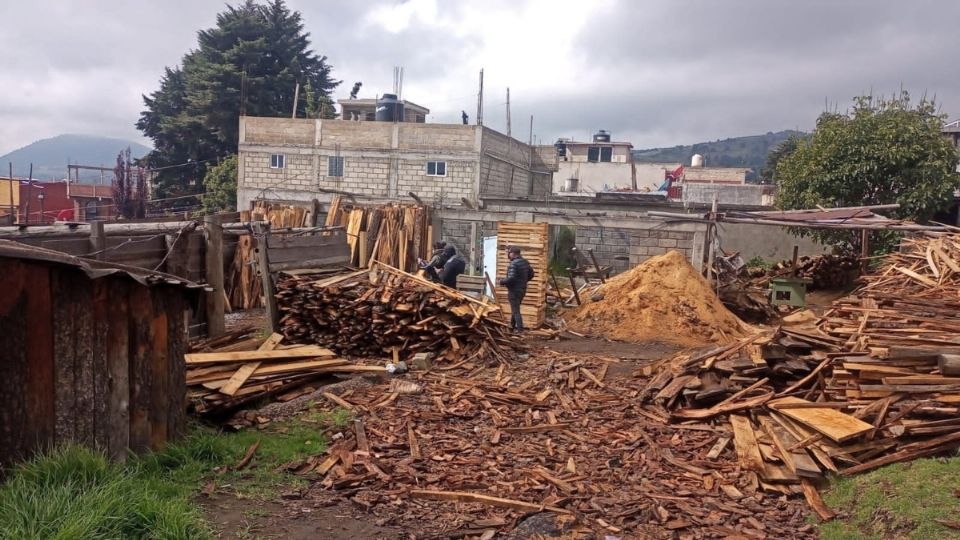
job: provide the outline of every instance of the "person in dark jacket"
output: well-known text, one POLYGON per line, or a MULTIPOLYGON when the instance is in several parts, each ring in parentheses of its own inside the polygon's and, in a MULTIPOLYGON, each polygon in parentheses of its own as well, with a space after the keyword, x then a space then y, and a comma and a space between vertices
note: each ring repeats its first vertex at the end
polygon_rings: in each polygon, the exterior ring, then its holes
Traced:
POLYGON ((534 278, 534 270, 527 260, 522 257, 520 248, 516 246, 510 246, 507 251, 510 262, 507 269, 506 277, 499 280, 499 284, 507 288, 509 302, 511 309, 511 328, 516 332, 523 331, 523 323, 521 313, 521 304, 525 296, 528 282, 534 278))
POLYGON ((432 255, 430 261, 425 261, 421 260, 421 267, 429 280, 437 283, 441 283, 441 279, 438 273, 445 265, 449 257, 446 253, 447 243, 442 241, 434 243, 432 255))
POLYGON ((457 287, 457 277, 465 271, 466 263, 465 259, 457 253, 456 248, 451 245, 446 245, 444 252, 445 261, 442 268, 439 273, 440 282, 444 285, 456 289, 457 287))

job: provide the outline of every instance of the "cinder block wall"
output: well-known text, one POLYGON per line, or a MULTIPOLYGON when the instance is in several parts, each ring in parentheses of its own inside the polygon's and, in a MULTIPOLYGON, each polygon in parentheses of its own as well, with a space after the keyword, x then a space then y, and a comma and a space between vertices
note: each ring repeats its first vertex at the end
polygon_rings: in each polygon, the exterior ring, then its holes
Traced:
POLYGON ((653 256, 663 254, 671 250, 680 251, 689 261, 693 252, 694 232, 671 231, 660 228, 652 228, 644 230, 635 230, 606 227, 581 227, 576 227, 576 245, 589 263, 588 249, 592 249, 599 264, 612 266, 614 274, 626 271, 653 256))

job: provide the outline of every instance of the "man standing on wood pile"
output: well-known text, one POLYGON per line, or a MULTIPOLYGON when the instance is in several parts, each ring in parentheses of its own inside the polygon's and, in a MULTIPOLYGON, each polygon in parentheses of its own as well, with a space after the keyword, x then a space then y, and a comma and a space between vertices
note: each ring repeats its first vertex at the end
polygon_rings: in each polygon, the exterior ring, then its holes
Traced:
POLYGON ((510 261, 505 278, 499 280, 499 284, 506 287, 508 292, 508 298, 511 309, 511 328, 518 333, 523 330, 523 323, 521 313, 521 304, 525 296, 528 282, 534 278, 534 270, 527 260, 521 256, 521 249, 516 246, 511 246, 506 250, 510 261))

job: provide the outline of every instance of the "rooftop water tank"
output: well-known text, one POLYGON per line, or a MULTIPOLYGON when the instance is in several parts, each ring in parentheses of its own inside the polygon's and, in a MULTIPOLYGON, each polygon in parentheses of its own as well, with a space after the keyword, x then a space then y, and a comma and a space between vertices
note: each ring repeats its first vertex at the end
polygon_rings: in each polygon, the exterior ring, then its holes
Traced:
POLYGON ((559 139, 555 142, 554 146, 556 150, 558 157, 566 157, 566 149, 567 151, 566 142, 564 139, 559 139))
POLYGON ((395 94, 383 94, 377 101, 375 115, 375 120, 382 122, 399 122, 403 121, 404 113, 404 106, 403 102, 399 100, 395 94))
POLYGON ((704 157, 699 154, 694 154, 691 159, 691 167, 696 168, 700 168, 704 167, 704 157))
POLYGON ((593 142, 611 142, 611 137, 609 132, 605 130, 600 130, 593 135, 593 142))

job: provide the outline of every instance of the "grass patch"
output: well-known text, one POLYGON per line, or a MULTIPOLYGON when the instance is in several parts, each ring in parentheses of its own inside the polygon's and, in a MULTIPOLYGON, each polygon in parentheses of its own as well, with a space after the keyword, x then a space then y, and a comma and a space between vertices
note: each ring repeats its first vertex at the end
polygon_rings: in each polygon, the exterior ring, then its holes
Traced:
POLYGON ((829 506, 845 513, 848 517, 820 525, 823 540, 874 539, 899 538, 923 539, 960 538, 960 531, 938 524, 935 519, 956 521, 960 506, 960 500, 956 493, 960 493, 960 457, 916 460, 908 463, 896 464, 850 478, 837 478, 824 498, 829 506))
POLYGON ((161 452, 130 458, 126 464, 109 463, 101 453, 74 446, 60 448, 21 465, 12 471, 6 483, 0 485, 0 538, 72 540, 76 538, 93 539, 137 538, 150 539, 212 539, 213 533, 193 499, 200 489, 212 479, 220 492, 229 491, 239 497, 260 500, 272 499, 280 490, 297 486, 302 480, 277 469, 280 465, 323 452, 326 447, 325 431, 344 428, 351 418, 349 411, 337 410, 330 413, 310 413, 289 421, 270 424, 261 430, 248 430, 236 433, 223 433, 204 426, 192 426, 186 438, 161 452), (250 465, 241 471, 234 471, 229 466, 238 463, 250 446, 259 441, 259 447, 250 465))

